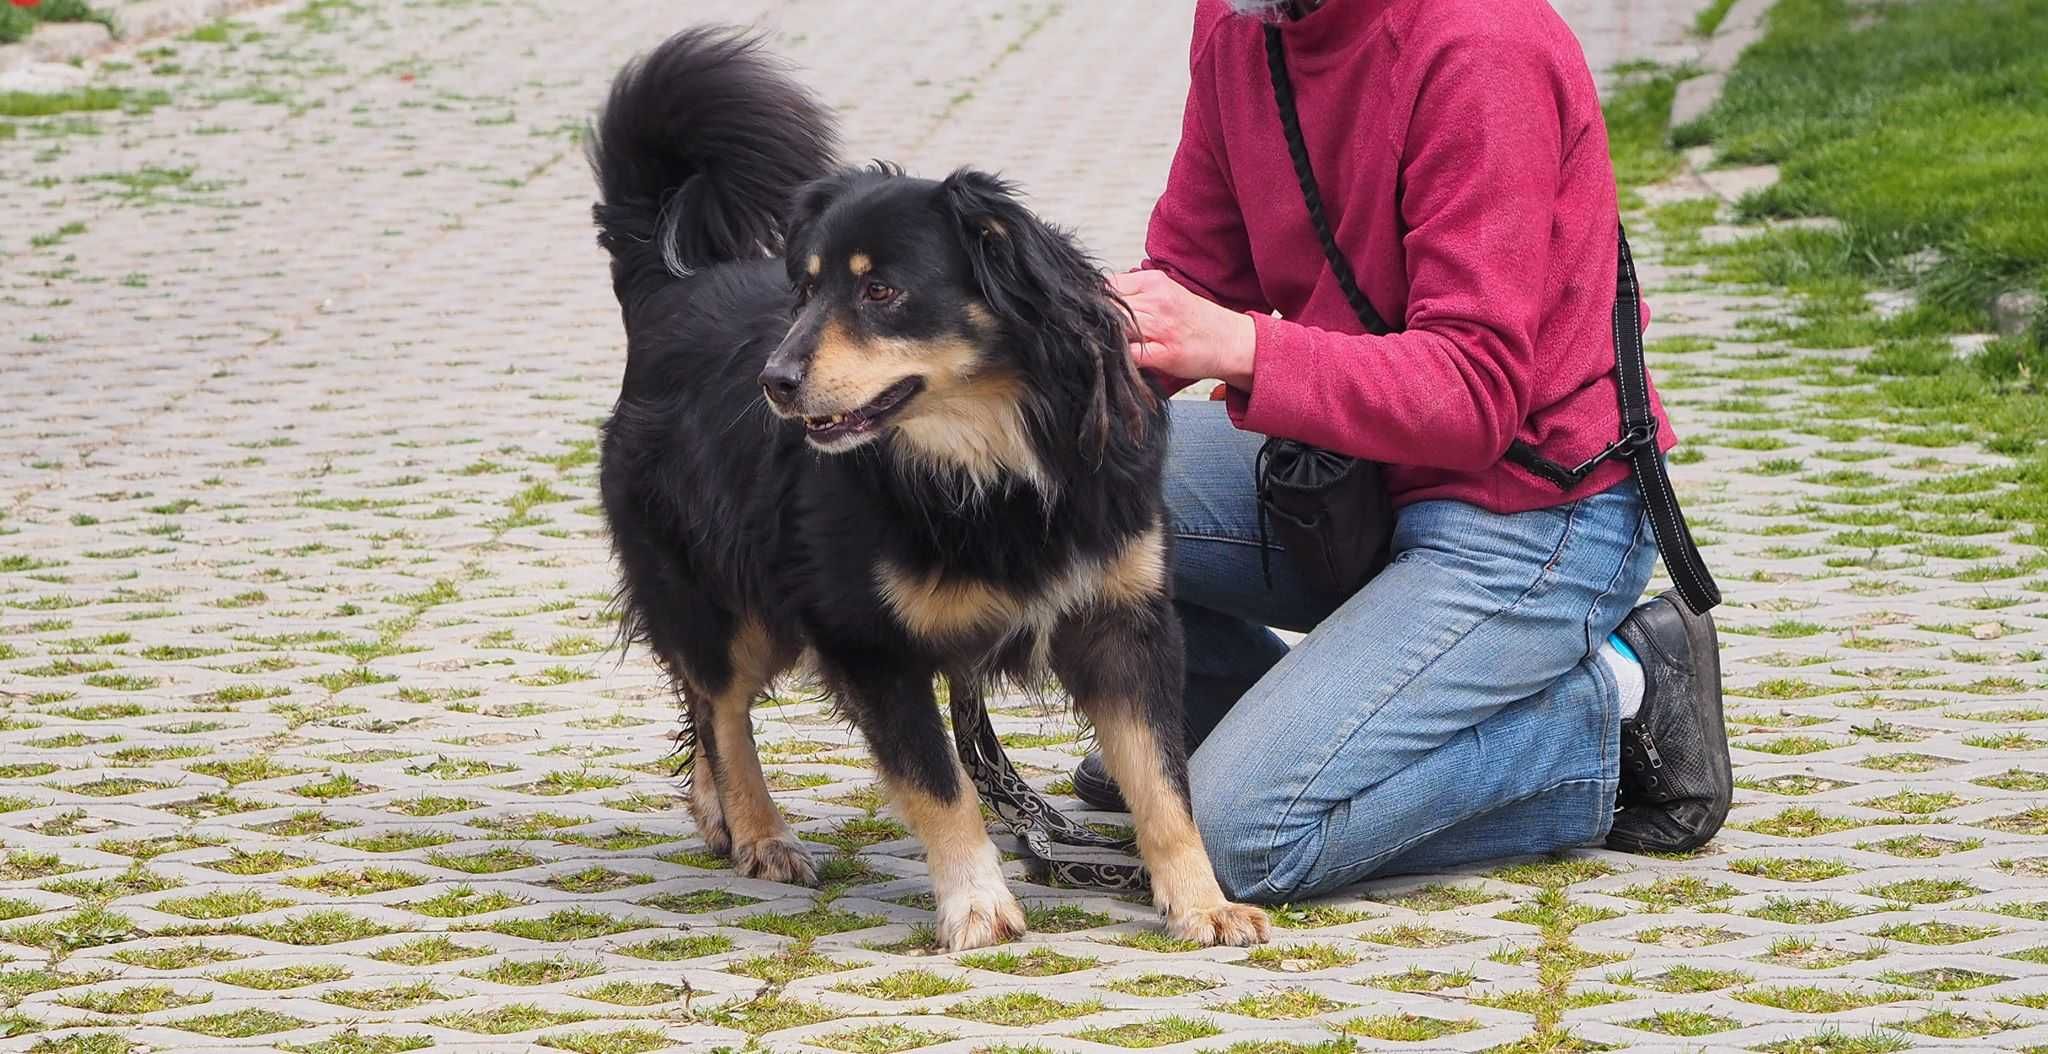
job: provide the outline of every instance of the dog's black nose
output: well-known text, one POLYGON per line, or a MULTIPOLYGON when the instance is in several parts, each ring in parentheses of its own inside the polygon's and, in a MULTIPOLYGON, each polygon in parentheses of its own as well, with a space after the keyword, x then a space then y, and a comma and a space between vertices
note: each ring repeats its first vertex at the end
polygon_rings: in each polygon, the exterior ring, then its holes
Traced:
POLYGON ((759 379, 766 395, 777 403, 789 403, 795 399, 801 380, 801 374, 789 365, 770 363, 763 371, 759 379))

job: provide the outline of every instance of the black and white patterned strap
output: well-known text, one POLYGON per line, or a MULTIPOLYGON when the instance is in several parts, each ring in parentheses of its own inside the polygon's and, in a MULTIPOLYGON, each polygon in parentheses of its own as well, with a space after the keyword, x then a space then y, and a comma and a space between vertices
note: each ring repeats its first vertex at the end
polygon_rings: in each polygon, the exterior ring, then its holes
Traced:
POLYGON ((1020 840, 1034 872, 1050 878, 1055 884, 1122 891, 1149 890, 1149 876, 1141 864, 1057 857, 1055 846, 1064 845, 1129 854, 1135 852, 1134 842, 1102 834, 1064 815, 1020 777, 1003 750, 980 692, 955 681, 951 686, 949 703, 959 758, 983 799, 1020 840))

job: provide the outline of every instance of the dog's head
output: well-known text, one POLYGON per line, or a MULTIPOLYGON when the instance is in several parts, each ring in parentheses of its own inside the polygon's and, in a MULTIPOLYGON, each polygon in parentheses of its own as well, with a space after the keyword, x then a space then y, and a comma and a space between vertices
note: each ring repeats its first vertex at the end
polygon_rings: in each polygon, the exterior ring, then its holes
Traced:
POLYGON ((942 181, 916 179, 882 165, 843 172, 813 185, 800 196, 789 225, 786 258, 797 301, 791 328, 762 371, 761 384, 776 414, 801 422, 811 445, 828 452, 847 451, 891 435, 912 458, 957 466, 978 477, 1005 470, 1030 477, 1040 468, 1034 435, 1054 425, 1061 407, 1079 398, 1083 445, 1095 429, 1102 443, 1133 426, 1111 417, 1122 412, 1142 430, 1147 399, 1125 353, 1125 314, 1086 255, 1019 203, 1008 185, 986 174, 963 169, 942 181))

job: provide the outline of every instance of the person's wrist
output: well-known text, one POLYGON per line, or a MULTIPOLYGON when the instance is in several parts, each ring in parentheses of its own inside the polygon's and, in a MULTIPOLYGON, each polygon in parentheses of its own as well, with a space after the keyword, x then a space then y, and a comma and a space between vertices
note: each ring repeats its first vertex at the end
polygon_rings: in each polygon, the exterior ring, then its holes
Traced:
POLYGON ((1219 372, 1219 379, 1239 391, 1250 392, 1253 386, 1256 355, 1257 333, 1255 322, 1249 313, 1231 312, 1233 321, 1228 329, 1229 337, 1226 341, 1228 368, 1219 372))

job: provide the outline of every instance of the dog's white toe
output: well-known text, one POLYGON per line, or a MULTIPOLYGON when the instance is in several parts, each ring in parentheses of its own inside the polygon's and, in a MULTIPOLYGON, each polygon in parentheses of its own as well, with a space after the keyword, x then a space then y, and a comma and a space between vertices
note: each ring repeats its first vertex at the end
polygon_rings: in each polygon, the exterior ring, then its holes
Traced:
POLYGON ((978 889, 938 903, 936 937, 940 946, 948 951, 962 951, 999 944, 1022 935, 1026 929, 1026 919, 1020 904, 1006 888, 978 889))
POLYGON ((1254 906, 1225 902, 1213 906, 1182 911, 1167 910, 1166 929, 1169 936, 1206 945, 1244 946, 1265 943, 1271 936, 1271 920, 1264 911, 1254 906))

